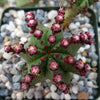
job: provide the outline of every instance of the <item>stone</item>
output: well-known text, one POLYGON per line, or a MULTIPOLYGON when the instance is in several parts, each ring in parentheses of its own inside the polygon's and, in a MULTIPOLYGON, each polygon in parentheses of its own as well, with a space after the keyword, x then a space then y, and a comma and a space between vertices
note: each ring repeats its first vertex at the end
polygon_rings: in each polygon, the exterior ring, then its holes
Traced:
POLYGON ((10 13, 5 13, 4 16, 9 17, 11 16, 10 13))
POLYGON ((8 96, 9 95, 9 91, 6 89, 0 89, 0 96, 8 96))
POLYGON ((93 96, 89 96, 89 100, 94 100, 94 97, 93 96))
POLYGON ((45 97, 45 99, 50 99, 51 97, 51 93, 48 93, 45 97))
POLYGON ((84 86, 84 80, 83 82, 82 80, 78 82, 78 85, 80 85, 84 86))
POLYGON ((41 86, 39 86, 37 87, 36 88, 37 91, 42 91, 43 89, 43 87, 41 86))
POLYGON ((44 16, 44 10, 40 9, 37 9, 37 15, 44 16))
POLYGON ((69 25, 69 29, 72 30, 77 29, 78 28, 76 24, 72 23, 69 25))
POLYGON ((3 37, 0 36, 0 43, 3 43, 3 37))
POLYGON ((97 60, 98 59, 98 55, 94 52, 89 52, 89 57, 93 58, 91 59, 93 60, 97 60))
POLYGON ((4 83, 0 83, 0 89, 2 89, 6 88, 4 83))
POLYGON ((97 73, 95 72, 90 72, 89 76, 88 74, 88 79, 93 80, 95 80, 97 77, 97 73))
POLYGON ((54 20, 54 19, 58 14, 56 10, 50 10, 52 11, 48 12, 48 19, 53 20, 54 20))
POLYGON ((18 92, 16 95, 17 100, 22 100, 24 97, 24 93, 22 92, 18 92))
POLYGON ((79 53, 80 53, 84 51, 86 49, 84 47, 80 47, 78 51, 76 52, 79 53))
POLYGON ((77 25, 78 28, 80 26, 80 22, 78 22, 74 23, 77 25))
POLYGON ((5 38, 4 37, 6 36, 6 32, 1 32, 0 36, 1 34, 1 37, 5 38))
POLYGON ((98 88, 98 86, 93 84, 93 82, 92 81, 88 81, 87 84, 88 87, 94 88, 98 88))
POLYGON ((11 74, 16 75, 14 74, 19 74, 18 70, 16 68, 12 68, 10 71, 11 74))
POLYGON ((22 31, 18 30, 16 33, 16 36, 20 38, 24 36, 24 33, 22 31))
POLYGON ((12 82, 12 75, 8 73, 9 74, 6 74, 7 77, 10 82, 12 82))
POLYGON ((12 32, 11 35, 11 37, 13 40, 16 36, 15 32, 12 32))
POLYGON ((51 92, 55 92, 57 89, 58 88, 54 85, 50 85, 52 86, 50 88, 51 92))
POLYGON ((27 38, 25 37, 21 37, 20 41, 22 42, 19 42, 23 44, 27 42, 27 38))
POLYGON ((9 36, 7 36, 4 38, 4 42, 5 44, 8 40, 9 42, 9 36))
POLYGON ((75 94, 71 94, 71 99, 73 100, 77 100, 77 95, 75 94))
POLYGON ((84 32, 88 32, 88 28, 82 28, 81 30, 84 32))
POLYGON ((20 83, 16 82, 18 83, 13 83, 12 86, 13 86, 13 90, 19 90, 21 87, 20 83))
POLYGON ((80 78, 81 77, 77 74, 74 74, 73 77, 77 82, 80 78))
POLYGON ((19 61, 16 65, 16 70, 17 68, 20 72, 25 66, 27 64, 23 61, 19 61))
POLYGON ((78 96, 78 100, 88 100, 89 96, 90 95, 86 92, 79 92, 77 98, 78 96))
POLYGON ((81 92, 83 91, 88 92, 88 88, 84 86, 80 85, 78 85, 78 91, 81 92))
POLYGON ((5 97, 5 100, 11 100, 11 98, 12 97, 9 96, 5 97))
POLYGON ((5 85, 10 91, 12 88, 11 84, 8 80, 5 84, 5 85))
POLYGON ((12 99, 16 99, 16 93, 12 93, 11 97, 12 99))
POLYGON ((18 14, 18 18, 21 20, 24 20, 25 18, 25 14, 24 10, 20 10, 16 13, 18 14))
POLYGON ((22 24, 22 20, 17 18, 16 17, 15 22, 17 26, 21 26, 22 24))
POLYGON ((11 45, 11 41, 8 41, 4 44, 7 45, 11 45))
POLYGON ((93 60, 92 63, 91 61, 92 67, 96 67, 97 65, 97 61, 93 60))
POLYGON ((71 100, 71 96, 69 94, 65 94, 65 100, 71 100))
POLYGON ((60 99, 63 100, 64 100, 65 96, 65 94, 63 92, 60 96, 60 99))
POLYGON ((26 95, 27 97, 27 99, 32 99, 34 96, 34 88, 31 89, 30 88, 26 95))
POLYGON ((40 87, 41 86, 41 82, 37 83, 36 82, 35 86, 40 87))
POLYGON ((0 79, 3 80, 1 81, 5 83, 9 80, 8 79, 5 75, 1 74, 0 77, 0 79))
POLYGON ((15 10, 9 10, 9 12, 14 18, 18 17, 17 11, 15 10))
POLYGON ((51 98, 55 100, 59 100, 60 98, 60 96, 55 92, 51 92, 51 98))
POLYGON ((12 79, 13 82, 17 82, 20 81, 20 80, 22 76, 21 74, 17 74, 13 76, 12 79))
POLYGON ((23 32, 28 33, 29 33, 29 29, 26 22, 23 22, 21 27, 23 31, 23 32))
POLYGON ((78 92, 78 86, 77 85, 72 87, 72 92, 75 94, 79 93, 78 92))
POLYGON ((11 21, 10 20, 9 24, 6 29, 10 32, 13 32, 15 30, 15 26, 13 22, 11 21))
POLYGON ((34 93, 35 99, 42 99, 43 97, 43 96, 42 92, 38 91, 35 91, 34 93))
POLYGON ((92 88, 88 88, 88 92, 91 96, 93 93, 93 89, 92 88))
POLYGON ((46 96, 50 91, 50 90, 47 86, 43 91, 43 95, 46 96))

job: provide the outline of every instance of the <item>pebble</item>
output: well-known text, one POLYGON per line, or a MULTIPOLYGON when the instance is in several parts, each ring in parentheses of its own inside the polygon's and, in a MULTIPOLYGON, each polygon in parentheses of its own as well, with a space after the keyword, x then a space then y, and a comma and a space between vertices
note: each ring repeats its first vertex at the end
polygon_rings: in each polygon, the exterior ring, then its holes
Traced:
POLYGON ((97 61, 95 60, 94 59, 91 63, 92 67, 96 67, 97 65, 97 61))
POLYGON ((23 43, 27 42, 27 38, 25 37, 21 37, 20 41, 22 41, 19 43, 25 44, 23 43))
MULTIPOLYGON (((11 41, 8 41, 4 44, 7 45, 11 45, 11 41)), ((10 54, 10 53, 9 52, 9 54, 10 54)))
POLYGON ((0 89, 0 96, 8 96, 9 91, 6 89, 0 89))
POLYGON ((93 89, 92 88, 88 88, 88 92, 91 96, 93 93, 93 89))
POLYGON ((17 68, 20 72, 22 69, 23 68, 24 68, 26 63, 23 61, 19 61, 16 65, 16 70, 17 68))
POLYGON ((60 99, 63 100, 64 100, 65 96, 65 94, 63 92, 60 96, 60 99))
POLYGON ((0 77, 0 79, 3 80, 1 81, 5 83, 9 80, 8 79, 5 75, 1 74, 0 77))
POLYGON ((71 100, 71 96, 69 94, 65 94, 65 100, 71 100))
POLYGON ((55 100, 59 100, 60 98, 60 96, 55 92, 51 92, 51 98, 55 100))
POLYGON ((58 88, 54 85, 50 85, 52 86, 50 88, 51 92, 55 92, 57 89, 58 88))
POLYGON ((98 58, 97 54, 93 52, 90 52, 89 55, 92 59, 93 60, 97 60, 98 58))
POLYGON ((29 89, 29 90, 26 95, 28 99, 32 99, 34 96, 34 88, 33 88, 29 89))
POLYGON ((16 13, 18 14, 18 18, 21 20, 24 20, 25 18, 25 14, 24 10, 20 10, 16 13))
POLYGON ((15 74, 12 78, 13 82, 17 82, 20 81, 20 80, 22 76, 23 75, 18 74, 16 76, 15 74))
POLYGON ((48 19, 52 20, 53 19, 58 15, 56 14, 58 14, 56 10, 51 10, 48 14, 48 19))
POLYGON ((98 88, 98 86, 93 84, 93 82, 92 81, 88 81, 87 83, 87 87, 88 86, 92 88, 98 88))
POLYGON ((90 72, 89 76, 88 74, 88 79, 93 80, 95 80, 97 77, 97 73, 95 72, 90 72))
POLYGON ((11 97, 12 99, 16 99, 16 93, 12 93, 11 97))
POLYGON ((73 77, 77 82, 80 78, 81 77, 77 74, 74 74, 73 77))
POLYGON ((73 100, 77 100, 77 95, 75 94, 71 94, 71 99, 73 100))
POLYGON ((20 38, 24 36, 24 35, 23 31, 18 30, 16 33, 16 36, 20 38))
POLYGON ((16 95, 17 100, 22 100, 24 97, 24 93, 22 92, 18 92, 16 95))
POLYGON ((12 88, 11 84, 8 80, 5 84, 5 85, 10 91, 12 88))
POLYGON ((84 81, 80 81, 79 80, 78 85, 80 85, 84 86, 84 81))
POLYGON ((35 91, 34 93, 35 99, 42 99, 43 97, 43 96, 42 92, 38 91, 35 91))
POLYGON ((77 29, 78 28, 76 24, 72 23, 69 25, 69 29, 72 30, 77 29))
POLYGON ((16 75, 14 74, 19 74, 18 70, 16 68, 12 68, 10 72, 11 74, 16 75))
POLYGON ((13 90, 19 90, 21 87, 20 83, 16 82, 18 83, 13 83, 12 86, 13 86, 13 90))
POLYGON ((6 29, 10 32, 13 32, 15 30, 15 26, 13 22, 11 21, 10 20, 9 24, 6 29))
POLYGON ((5 38, 4 37, 6 36, 6 32, 1 32, 1 37, 5 38))
POLYGON ((79 93, 78 92, 78 86, 77 85, 72 87, 72 92, 75 94, 79 93))

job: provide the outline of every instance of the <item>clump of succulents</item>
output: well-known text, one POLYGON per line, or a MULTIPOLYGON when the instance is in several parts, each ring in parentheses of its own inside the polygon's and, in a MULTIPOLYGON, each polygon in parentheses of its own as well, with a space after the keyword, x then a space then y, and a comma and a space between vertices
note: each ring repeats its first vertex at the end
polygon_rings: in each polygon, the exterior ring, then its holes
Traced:
POLYGON ((59 89, 65 93, 68 93, 69 91, 69 85, 73 77, 73 73, 77 73, 81 75, 82 76, 86 76, 86 72, 90 70, 91 68, 89 64, 87 64, 80 59, 81 60, 75 60, 74 56, 75 56, 78 50, 81 46, 81 45, 94 43, 92 37, 89 32, 84 33, 80 33, 80 35, 72 35, 72 37, 68 38, 64 38, 63 34, 63 30, 72 20, 74 16, 78 14, 79 11, 84 10, 83 7, 87 7, 85 6, 87 2, 88 1, 89 3, 87 4, 95 2, 93 0, 84 0, 86 1, 78 0, 73 0, 76 2, 69 2, 73 5, 69 8, 68 7, 65 11, 62 7, 58 10, 58 14, 55 18, 55 22, 52 26, 51 29, 45 27, 39 23, 37 21, 35 18, 35 14, 31 12, 27 12, 25 18, 26 21, 28 26, 31 30, 31 41, 26 44, 16 44, 13 46, 9 45, 5 45, 5 50, 7 53, 12 52, 20 55, 28 64, 29 65, 27 69, 23 69, 22 85, 22 89, 28 89, 29 87, 30 86, 38 82, 42 82, 47 79, 53 80, 56 85, 57 85, 59 89), (76 6, 80 4, 82 5, 78 7, 76 6), (75 11, 72 10, 74 9, 75 11))

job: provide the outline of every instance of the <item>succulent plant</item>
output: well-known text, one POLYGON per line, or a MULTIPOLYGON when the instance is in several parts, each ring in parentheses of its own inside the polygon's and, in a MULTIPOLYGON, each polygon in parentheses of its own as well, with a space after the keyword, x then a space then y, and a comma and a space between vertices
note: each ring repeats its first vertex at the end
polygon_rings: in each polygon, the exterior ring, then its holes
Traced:
POLYGON ((53 80, 60 90, 64 91, 64 93, 68 93, 69 92, 69 88, 68 86, 70 83, 73 77, 73 73, 78 73, 83 76, 86 76, 86 72, 90 70, 90 66, 89 65, 84 63, 81 59, 79 61, 75 60, 74 56, 75 56, 79 48, 84 44, 89 44, 93 43, 92 38, 89 32, 85 33, 81 33, 80 35, 72 35, 72 37, 70 38, 64 38, 63 33, 64 29, 80 11, 84 10, 84 6, 86 9, 86 5, 88 2, 88 5, 94 3, 94 0, 78 0, 73 2, 73 0, 69 0, 69 2, 71 5, 71 7, 65 10, 61 8, 58 10, 58 14, 56 18, 55 17, 55 22, 52 26, 51 29, 45 27, 36 21, 38 20, 35 19, 35 15, 31 12, 26 13, 26 20, 28 24, 28 26, 31 30, 31 41, 24 45, 22 44, 17 44, 12 47, 10 46, 5 46, 5 51, 9 53, 10 52, 16 53, 20 55, 28 64, 29 65, 27 69, 23 69, 23 74, 22 78, 23 82, 22 85, 22 89, 28 89, 29 86, 34 84, 38 82, 42 82, 47 79, 53 80), (74 12, 72 11, 75 10, 74 12))

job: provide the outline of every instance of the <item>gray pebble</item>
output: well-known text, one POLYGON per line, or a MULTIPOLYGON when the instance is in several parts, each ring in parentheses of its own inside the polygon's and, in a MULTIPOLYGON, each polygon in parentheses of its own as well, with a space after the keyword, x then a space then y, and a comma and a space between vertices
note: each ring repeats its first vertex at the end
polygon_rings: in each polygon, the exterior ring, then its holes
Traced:
POLYGON ((29 31, 29 28, 27 27, 27 23, 25 22, 23 22, 22 26, 21 26, 23 31, 26 33, 30 32, 29 31))
POLYGON ((91 96, 93 93, 93 89, 92 88, 88 88, 88 92, 91 96))
POLYGON ((4 42, 3 41, 3 39, 0 35, 0 43, 4 42))
POLYGON ((12 78, 13 82, 17 82, 20 81, 22 75, 20 74, 16 74, 18 75, 14 75, 12 78))
POLYGON ((14 90, 17 90, 21 88, 21 84, 17 82, 18 83, 13 83, 12 85, 14 90))
POLYGON ((8 96, 9 94, 8 95, 9 91, 6 89, 0 89, 0 96, 8 96))
POLYGON ((4 38, 6 36, 6 32, 1 32, 1 36, 4 38))

